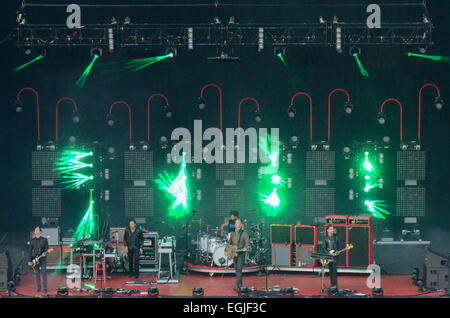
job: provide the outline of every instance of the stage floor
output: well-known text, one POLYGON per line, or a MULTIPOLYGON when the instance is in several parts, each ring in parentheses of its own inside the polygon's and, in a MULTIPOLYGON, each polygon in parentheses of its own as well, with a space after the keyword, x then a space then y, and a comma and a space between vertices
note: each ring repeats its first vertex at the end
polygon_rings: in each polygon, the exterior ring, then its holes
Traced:
MULTIPOLYGON (((233 289, 235 279, 234 275, 215 275, 211 277, 206 274, 179 275, 179 283, 161 284, 152 285, 158 287, 161 296, 192 296, 192 289, 199 286, 203 288, 205 297, 212 296, 226 297, 238 295, 233 289)), ((299 289, 298 296, 321 296, 321 277, 317 275, 292 273, 272 273, 268 278, 268 286, 278 285, 282 288, 290 286, 299 289)), ((407 275, 383 275, 381 281, 385 296, 441 296, 445 294, 443 290, 436 292, 431 292, 420 293, 418 287, 413 285, 411 277, 407 275)), ((366 285, 367 275, 347 275, 339 275, 339 288, 358 292, 363 294, 370 295, 371 291, 366 285)), ((105 285, 117 289, 139 290, 146 293, 150 286, 131 286, 126 284, 131 278, 124 274, 113 274, 110 280, 107 280, 105 285)), ((16 290, 18 294, 26 296, 43 296, 45 293, 36 293, 35 276, 30 274, 22 276, 16 290)), ((66 275, 49 272, 48 277, 48 290, 47 295, 55 295, 58 288, 66 285, 66 275)), ((249 287, 253 287, 257 290, 264 291, 266 286, 266 277, 249 274, 243 276, 243 285, 249 287)), ((142 274, 139 278, 144 282, 156 281, 156 275, 142 274)), ((329 287, 329 277, 325 275, 325 288, 329 287)), ((70 295, 89 295, 87 294, 77 293, 70 291, 70 295)), ((97 289, 102 288, 99 280, 96 285, 97 289)), ((82 282, 92 284, 88 279, 82 282)), ((137 293, 134 297, 140 297, 137 293)))

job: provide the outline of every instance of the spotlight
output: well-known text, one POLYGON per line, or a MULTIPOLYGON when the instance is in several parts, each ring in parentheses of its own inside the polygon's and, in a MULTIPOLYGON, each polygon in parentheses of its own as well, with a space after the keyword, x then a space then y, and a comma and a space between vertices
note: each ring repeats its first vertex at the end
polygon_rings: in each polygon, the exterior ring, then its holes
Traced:
POLYGON ((30 55, 32 51, 31 50, 30 48, 26 48, 24 52, 26 55, 30 55))
POLYGON ((249 297, 249 294, 253 291, 249 288, 244 286, 241 286, 237 292, 239 297, 249 297))
POLYGON ((108 28, 108 44, 109 52, 112 53, 114 52, 114 33, 112 28, 108 28))
POLYGON ((72 144, 76 142, 76 137, 74 136, 70 136, 68 140, 69 140, 70 144, 71 142, 72 144))
POLYGON ((198 107, 200 110, 204 110, 206 107, 206 103, 203 97, 199 97, 198 100, 198 107))
POLYGON ((166 55, 170 55, 170 57, 176 57, 177 55, 177 48, 173 47, 169 47, 171 48, 166 48, 166 55))
POLYGON ((217 18, 219 17, 215 17, 213 23, 213 24, 220 25, 221 23, 219 19, 217 18))
POLYGON ((235 24, 235 16, 231 16, 229 20, 228 24, 231 25, 235 24))
POLYGON ((387 122, 387 117, 385 113, 381 112, 379 112, 377 117, 378 123, 382 125, 385 124, 386 120, 387 122))
POLYGON ((115 148, 111 146, 107 148, 107 152, 111 155, 115 153, 115 148))
POLYGON ((204 291, 202 287, 195 287, 193 290, 192 295, 195 297, 203 297, 204 295, 204 291))
POLYGON ((130 144, 129 147, 129 151, 135 151, 136 150, 136 146, 132 144, 130 144))
POLYGON ((435 104, 436 109, 442 109, 444 104, 444 103, 443 99, 439 96, 437 96, 434 101, 434 106, 435 104))
POLYGON ((148 296, 155 297, 159 296, 159 290, 158 288, 153 286, 154 287, 150 287, 148 290, 148 296))
POLYGON ((262 120, 261 112, 258 110, 255 112, 255 121, 258 123, 260 123, 262 120))
POLYGON ((294 149, 296 149, 298 147, 299 143, 299 139, 298 137, 294 135, 295 136, 291 136, 290 141, 290 146, 294 149))
POLYGON ((384 136, 382 139, 383 143, 389 143, 391 139, 390 136, 384 136))
POLYGON ((17 99, 13 101, 14 106, 17 113, 21 113, 22 112, 24 107, 23 103, 19 100, 18 101, 17 99))
POLYGON ((57 291, 57 295, 60 296, 68 296, 68 291, 67 287, 63 286, 61 287, 59 287, 57 291))
POLYGON ((160 148, 163 149, 167 149, 168 145, 168 140, 166 136, 161 136, 159 142, 160 148))
POLYGON ((323 23, 324 25, 325 21, 322 16, 319 16, 319 21, 322 25, 323 23))
POLYGON ((172 112, 169 106, 170 105, 165 105, 164 109, 165 117, 167 118, 171 118, 172 116, 172 112))
POLYGON ((338 22, 338 17, 335 15, 333 18, 333 24, 337 24, 338 22))
POLYGON ((125 25, 127 25, 131 24, 131 20, 129 16, 126 16, 123 23, 125 25))
POLYGON ((93 57, 96 55, 99 57, 103 56, 102 55, 102 49, 98 47, 95 47, 90 49, 90 56, 93 57))
POLYGON ((294 105, 290 105, 288 108, 288 112, 287 110, 288 115, 290 118, 294 118, 296 115, 296 109, 294 105))
POLYGON ((353 110, 353 106, 351 102, 347 101, 345 104, 344 109, 347 114, 351 114, 353 110))
POLYGON ((110 24, 113 25, 117 25, 117 19, 113 16, 111 19, 111 20, 110 24))
POLYGON ((422 19, 423 23, 428 24, 426 23, 430 23, 430 21, 428 17, 424 14, 423 15, 422 19))
POLYGON ((113 114, 108 113, 107 117, 106 121, 107 119, 107 124, 110 126, 114 126, 115 123, 114 118, 112 115, 113 114))
POLYGON ((427 48, 425 47, 419 47, 419 51, 421 54, 425 54, 427 50, 427 48))
POLYGON ((373 288, 372 291, 372 296, 377 297, 381 297, 385 294, 384 293, 382 288, 373 288))
POLYGON ((188 33, 188 48, 189 50, 193 50, 194 49, 193 38, 193 29, 194 28, 190 27, 187 29, 188 33))
POLYGON ((361 56, 361 49, 359 47, 353 46, 349 49, 349 54, 350 56, 354 56, 355 54, 359 56, 360 54, 361 56))
POLYGON ((78 111, 75 110, 72 114, 72 121, 75 123, 79 123, 80 119, 80 113, 79 115, 78 111))

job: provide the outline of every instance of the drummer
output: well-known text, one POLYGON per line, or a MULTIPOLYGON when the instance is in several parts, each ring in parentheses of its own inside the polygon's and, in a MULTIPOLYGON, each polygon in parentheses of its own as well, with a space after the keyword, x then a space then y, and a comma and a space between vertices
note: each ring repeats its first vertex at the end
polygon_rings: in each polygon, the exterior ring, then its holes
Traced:
POLYGON ((233 210, 233 211, 230 212, 230 219, 226 221, 221 226, 221 237, 223 237, 223 231, 225 227, 227 227, 228 233, 234 232, 235 230, 235 222, 238 218, 239 214, 238 211, 233 210))

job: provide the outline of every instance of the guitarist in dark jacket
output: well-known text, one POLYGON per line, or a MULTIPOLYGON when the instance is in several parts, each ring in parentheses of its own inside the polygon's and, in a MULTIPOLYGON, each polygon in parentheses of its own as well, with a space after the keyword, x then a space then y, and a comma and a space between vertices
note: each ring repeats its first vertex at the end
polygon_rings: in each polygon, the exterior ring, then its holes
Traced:
MULTIPOLYGON (((30 251, 29 255, 30 262, 27 264, 31 266, 34 258, 38 257, 47 252, 48 248, 48 242, 47 238, 41 236, 41 230, 38 225, 34 230, 35 237, 30 240, 30 251)), ((44 292, 45 294, 47 291, 47 260, 45 255, 44 257, 40 258, 39 263, 35 266, 36 276, 37 288, 37 292, 41 292, 41 284, 40 275, 42 271, 42 273, 44 292)))
MULTIPOLYGON (((333 226, 329 226, 326 231, 326 236, 323 242, 322 251, 324 253, 330 254, 330 251, 335 251, 341 250, 342 246, 340 241, 337 235, 335 235, 335 229, 333 226)), ((329 268, 331 285, 330 289, 334 289, 337 288, 337 268, 336 259, 335 257, 334 261, 329 263, 329 268)))
POLYGON ((136 222, 133 218, 129 221, 129 225, 126 229, 124 235, 124 241, 126 246, 125 251, 128 256, 129 262, 129 275, 130 277, 134 276, 136 280, 139 276, 139 257, 143 252, 143 234, 141 230, 136 227, 136 222))
POLYGON ((244 265, 245 257, 245 253, 250 250, 250 242, 248 234, 243 228, 242 223, 240 219, 236 219, 235 224, 235 231, 231 233, 230 240, 229 238, 228 245, 236 246, 237 250, 237 256, 234 257, 234 262, 236 273, 236 281, 234 289, 237 292, 242 285, 242 270, 244 265))

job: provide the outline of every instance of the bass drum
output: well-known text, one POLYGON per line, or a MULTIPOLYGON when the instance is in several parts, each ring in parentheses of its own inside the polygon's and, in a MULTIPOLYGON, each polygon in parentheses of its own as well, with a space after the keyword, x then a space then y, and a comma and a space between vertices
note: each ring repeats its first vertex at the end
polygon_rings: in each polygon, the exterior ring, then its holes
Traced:
POLYGON ((216 266, 221 267, 228 267, 232 265, 233 263, 233 259, 228 259, 225 255, 225 250, 226 246, 224 245, 217 248, 216 249, 213 254, 213 261, 216 266))

